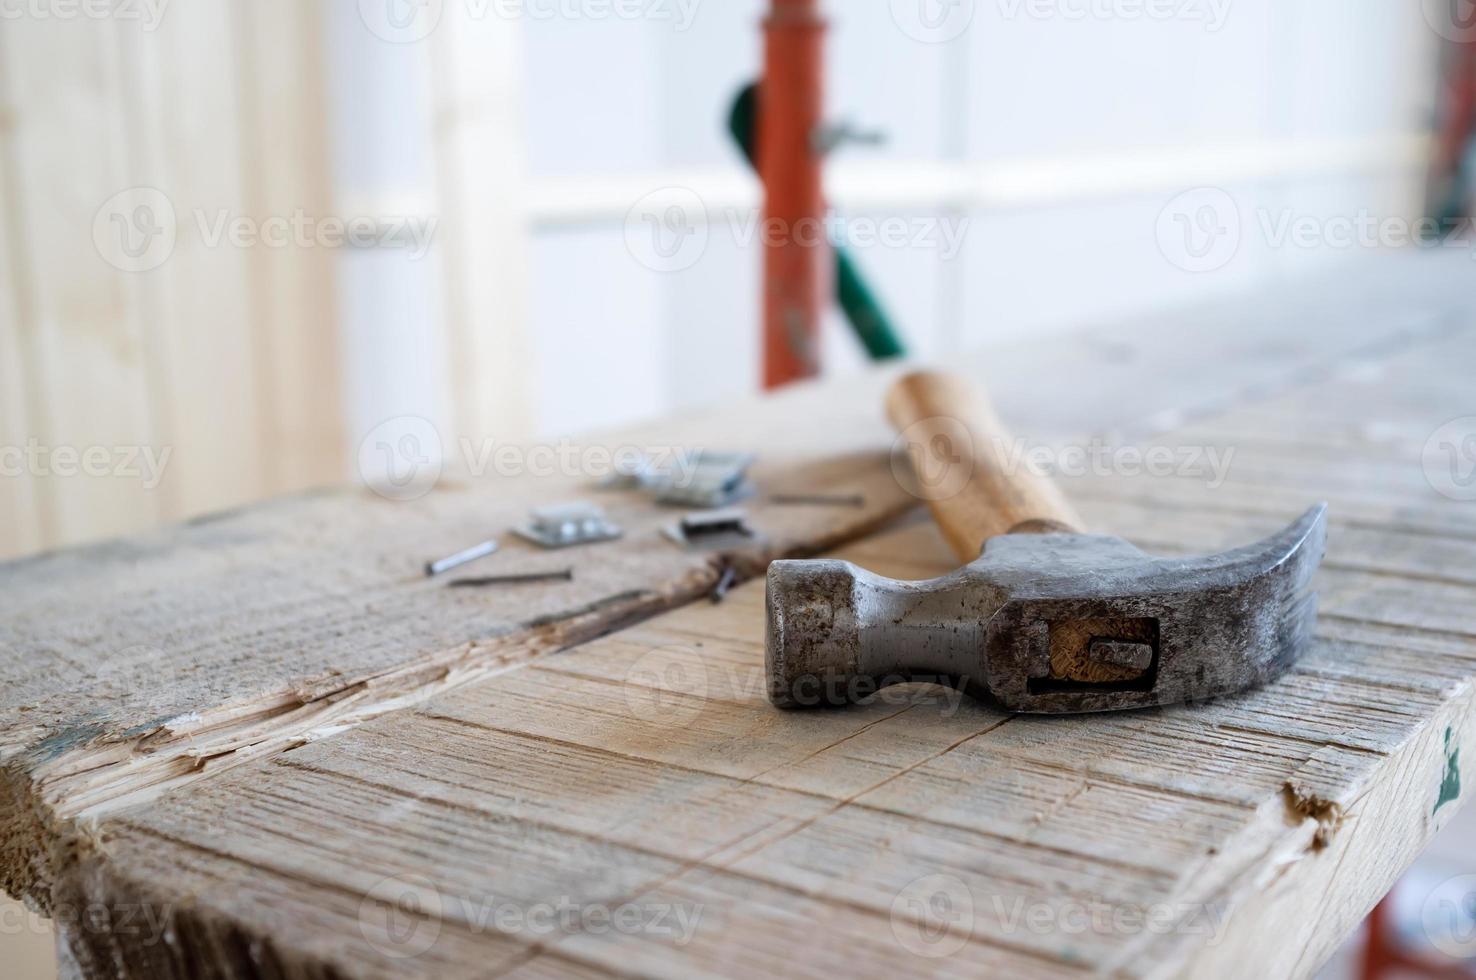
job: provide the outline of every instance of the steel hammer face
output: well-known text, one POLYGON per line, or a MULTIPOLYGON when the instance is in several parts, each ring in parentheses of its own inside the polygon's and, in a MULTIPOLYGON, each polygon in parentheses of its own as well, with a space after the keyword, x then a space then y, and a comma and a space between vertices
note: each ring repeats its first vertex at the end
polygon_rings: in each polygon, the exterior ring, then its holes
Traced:
POLYGON ((1325 550, 1326 506, 1318 504, 1285 530, 1256 544, 1214 556, 1186 559, 1153 558, 1117 537, 1071 533, 1005 534, 990 538, 981 557, 946 577, 916 582, 886 579, 841 561, 776 561, 768 571, 766 666, 770 701, 782 708, 853 702, 892 682, 947 679, 1014 712, 1073 713, 1141 707, 1224 695, 1272 680, 1292 664, 1310 639, 1317 615, 1311 578, 1325 550))

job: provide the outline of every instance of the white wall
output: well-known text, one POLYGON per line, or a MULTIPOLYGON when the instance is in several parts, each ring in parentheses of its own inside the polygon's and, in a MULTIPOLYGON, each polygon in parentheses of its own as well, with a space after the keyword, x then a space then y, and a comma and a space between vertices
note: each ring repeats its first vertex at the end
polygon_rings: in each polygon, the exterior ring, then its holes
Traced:
MULTIPOLYGON (((1417 5, 1367 0, 1185 0, 1172 20, 1075 14, 1145 9, 1133 0, 959 0, 968 26, 943 43, 921 42, 903 29, 921 9, 946 12, 938 0, 830 3, 829 94, 831 113, 887 132, 885 148, 845 148, 830 167, 832 197, 851 215, 927 217, 962 199, 969 224, 962 251, 950 262, 935 248, 859 248, 859 260, 918 351, 930 356, 1100 317, 1120 317, 1242 288, 1348 252, 1273 247, 1260 230, 1260 209, 1325 215, 1408 212, 1423 172, 1415 135, 1429 122, 1435 40, 1417 5), (1164 258, 1156 235, 1164 205, 1182 191, 1205 185, 1224 187, 1239 206, 1243 239, 1232 260, 1214 272, 1190 274, 1164 258)), ((697 189, 710 215, 758 200, 723 126, 728 100, 760 63, 760 1, 707 0, 684 31, 669 20, 523 19, 528 160, 538 197, 555 216, 536 223, 529 325, 539 354, 536 416, 544 432, 623 421, 751 391, 758 376, 757 247, 715 220, 700 259, 677 272, 652 271, 627 250, 622 215, 644 193, 674 184, 697 189)), ((831 371, 858 363, 853 343, 839 329, 827 347, 831 371)))
MULTIPOLYGON (((759 190, 723 124, 732 94, 759 70, 762 0, 218 0, 164 5, 161 22, 74 16, 34 3, 0 33, 0 145, 0 445, 171 453, 157 486, 128 477, 83 479, 38 467, 0 485, 0 556, 92 539, 355 475, 362 440, 388 422, 436 425, 442 438, 513 440, 640 419, 747 394, 758 385, 758 248, 751 234, 759 190), (222 216, 255 227, 290 218, 437 222, 425 255, 393 242, 349 248, 315 240, 274 245, 202 235, 200 218, 222 216), (103 247, 140 192, 177 219, 157 261, 134 267, 103 247), (687 233, 675 261, 652 261, 653 234, 687 233)), ((831 201, 848 220, 968 223, 953 256, 934 234, 917 246, 852 248, 917 352, 931 356, 1080 322, 1204 300, 1347 255, 1349 251, 1272 245, 1260 217, 1400 214, 1413 207, 1434 91, 1435 0, 832 0, 828 66, 830 115, 887 132, 884 148, 844 148, 826 170, 831 201), (1241 234, 1211 272, 1188 273, 1164 248, 1205 216, 1241 234), (1143 11, 1210 12, 1218 19, 1130 17, 1143 11), (930 13, 946 15, 942 35, 924 27, 930 13), (1182 196, 1208 185, 1235 196, 1182 196)), ((833 316, 823 353, 828 372, 860 364, 855 343, 833 316)))

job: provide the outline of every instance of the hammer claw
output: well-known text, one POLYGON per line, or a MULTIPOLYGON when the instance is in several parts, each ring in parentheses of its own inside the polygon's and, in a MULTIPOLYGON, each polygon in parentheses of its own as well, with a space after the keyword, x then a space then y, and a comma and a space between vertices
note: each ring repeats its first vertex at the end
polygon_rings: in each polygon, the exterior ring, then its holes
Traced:
POLYGON ((1133 708, 1218 696, 1266 682, 1281 674, 1310 642, 1317 615, 1312 579, 1325 547, 1326 506, 1316 505, 1283 531, 1255 544, 1210 556, 1176 559, 1150 557, 1120 538, 1076 532, 1079 520, 1056 488, 1011 466, 996 449, 1009 441, 986 399, 960 378, 923 371, 900 379, 888 397, 889 414, 911 448, 945 446, 948 469, 918 484, 952 548, 969 564, 944 577, 914 582, 890 580, 841 561, 776 561, 768 572, 766 660, 769 698, 778 707, 855 702, 889 683, 930 678, 991 697, 1007 709, 1020 712, 1069 713, 1133 708))
POLYGON ((994 537, 982 556, 952 574, 925 581, 894 581, 841 561, 775 561, 768 572, 766 661, 770 702, 782 708, 857 701, 888 684, 914 680, 941 680, 990 697, 1009 710, 1037 713, 1072 713, 1133 708, 1223 695, 1269 681, 1289 667, 1309 641, 1317 620, 1312 578, 1325 546, 1326 508, 1319 504, 1281 532, 1255 544, 1208 557, 1152 558, 1117 537, 1069 534, 1016 534, 994 537))

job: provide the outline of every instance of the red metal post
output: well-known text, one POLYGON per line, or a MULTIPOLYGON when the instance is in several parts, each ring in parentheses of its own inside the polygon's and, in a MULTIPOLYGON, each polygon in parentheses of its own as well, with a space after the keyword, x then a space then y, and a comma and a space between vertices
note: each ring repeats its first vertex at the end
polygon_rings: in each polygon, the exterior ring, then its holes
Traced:
POLYGON ((760 173, 765 191, 761 239, 763 246, 764 385, 767 389, 817 374, 820 319, 831 290, 832 256, 825 235, 825 211, 821 174, 822 152, 816 141, 823 114, 823 38, 826 24, 819 12, 819 0, 773 0, 765 25, 764 75, 761 90, 757 147, 760 173))
POLYGON ((1423 957, 1403 949, 1392 934, 1390 895, 1386 895, 1367 916, 1365 942, 1357 974, 1360 980, 1383 980, 1396 976, 1411 976, 1442 980, 1468 980, 1471 974, 1463 962, 1452 959, 1444 962, 1423 957))

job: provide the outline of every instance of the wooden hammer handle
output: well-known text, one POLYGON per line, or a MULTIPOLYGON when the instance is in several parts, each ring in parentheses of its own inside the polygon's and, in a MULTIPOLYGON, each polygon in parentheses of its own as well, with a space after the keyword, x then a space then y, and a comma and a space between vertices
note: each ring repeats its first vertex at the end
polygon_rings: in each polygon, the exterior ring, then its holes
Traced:
POLYGON ((982 391, 961 377, 941 372, 921 371, 906 375, 894 384, 886 398, 888 416, 901 435, 900 443, 912 466, 910 490, 926 500, 947 541, 963 563, 976 559, 986 539, 1005 533, 1077 532, 1082 522, 1053 483, 1029 470, 1022 446, 1016 448, 982 391))

